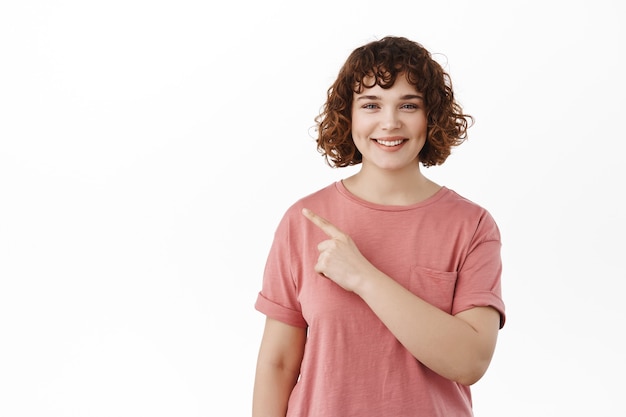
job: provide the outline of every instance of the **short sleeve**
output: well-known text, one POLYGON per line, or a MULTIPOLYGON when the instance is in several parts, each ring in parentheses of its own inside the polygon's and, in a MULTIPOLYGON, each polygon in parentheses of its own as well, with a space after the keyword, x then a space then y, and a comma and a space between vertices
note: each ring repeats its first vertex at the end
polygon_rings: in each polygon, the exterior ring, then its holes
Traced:
POLYGON ((481 307, 488 306, 497 310, 500 314, 500 329, 504 326, 506 317, 505 312, 505 306, 502 298, 501 285, 502 266, 501 255, 501 239, 499 230, 495 222, 486 211, 480 220, 466 256, 459 270, 456 285, 452 313, 456 314, 474 307, 481 307))
POLYGON ((264 270, 262 289, 259 293, 255 305, 255 309, 269 317, 296 327, 307 327, 298 298, 298 290, 292 272, 291 266, 293 261, 290 244, 290 224, 288 215, 285 215, 276 230, 264 270))

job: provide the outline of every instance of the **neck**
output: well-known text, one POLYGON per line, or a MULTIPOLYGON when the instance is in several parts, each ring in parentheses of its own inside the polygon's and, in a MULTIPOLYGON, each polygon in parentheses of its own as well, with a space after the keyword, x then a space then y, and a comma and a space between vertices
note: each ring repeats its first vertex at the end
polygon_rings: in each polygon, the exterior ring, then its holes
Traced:
POLYGON ((436 193, 441 187, 427 178, 421 173, 419 165, 395 171, 373 169, 363 166, 359 172, 343 181, 344 184, 349 191, 360 198, 377 204, 390 205, 409 205, 421 202, 436 193))

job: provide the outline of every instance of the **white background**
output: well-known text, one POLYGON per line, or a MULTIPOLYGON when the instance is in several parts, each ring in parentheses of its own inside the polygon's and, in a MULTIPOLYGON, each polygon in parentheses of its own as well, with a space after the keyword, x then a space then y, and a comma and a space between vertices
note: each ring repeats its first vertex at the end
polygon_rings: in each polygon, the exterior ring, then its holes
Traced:
POLYGON ((406 36, 423 43, 450 72, 459 101, 477 119, 468 139, 443 166, 428 169, 425 174, 491 210, 503 233, 503 286, 508 316, 490 370, 473 388, 477 417, 594 415, 613 416, 626 414, 623 398, 625 359, 623 292, 624 268, 624 125, 626 82, 624 11, 620 1, 322 1, 9 1, 0 4, 0 416, 249 416, 255 362, 264 317, 253 309, 273 231, 285 209, 298 198, 353 172, 329 168, 315 149, 311 127, 327 91, 347 55, 357 46, 389 34, 406 36))

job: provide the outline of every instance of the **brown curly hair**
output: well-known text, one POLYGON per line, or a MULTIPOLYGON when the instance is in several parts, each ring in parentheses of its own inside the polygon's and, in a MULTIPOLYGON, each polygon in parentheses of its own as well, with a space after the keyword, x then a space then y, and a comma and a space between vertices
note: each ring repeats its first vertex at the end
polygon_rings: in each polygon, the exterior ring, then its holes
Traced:
POLYGON ((422 45, 403 37, 388 36, 376 41, 371 42, 354 50, 350 55, 341 69, 335 82, 327 91, 327 99, 321 112, 315 119, 318 134, 317 141, 317 149, 325 157, 328 164, 334 167, 344 167, 361 163, 363 157, 354 144, 351 132, 351 115, 354 93, 360 93, 363 89, 372 87, 376 84, 383 88, 391 88, 400 74, 404 74, 410 84, 423 94, 427 114, 428 126, 426 143, 419 154, 419 161, 426 167, 442 164, 450 154, 452 147, 460 145, 467 138, 467 130, 473 123, 473 117, 463 113, 461 106, 455 101, 450 77, 422 45), (363 80, 374 77, 375 84, 366 85, 363 80))

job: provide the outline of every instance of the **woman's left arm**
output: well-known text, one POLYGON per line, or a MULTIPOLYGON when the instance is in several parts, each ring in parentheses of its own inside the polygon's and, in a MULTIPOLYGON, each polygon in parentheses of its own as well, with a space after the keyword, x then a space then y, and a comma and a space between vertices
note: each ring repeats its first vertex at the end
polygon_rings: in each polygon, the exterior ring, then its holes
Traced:
POLYGON ((302 212, 307 218, 325 232, 329 238, 318 245, 319 255, 315 270, 342 287, 359 295, 406 349, 418 360, 435 372, 449 379, 465 385, 470 385, 478 381, 486 372, 494 352, 500 323, 500 313, 492 307, 476 307, 459 313, 453 316, 424 301, 373 266, 360 252, 350 237, 328 221, 305 208, 302 212))

